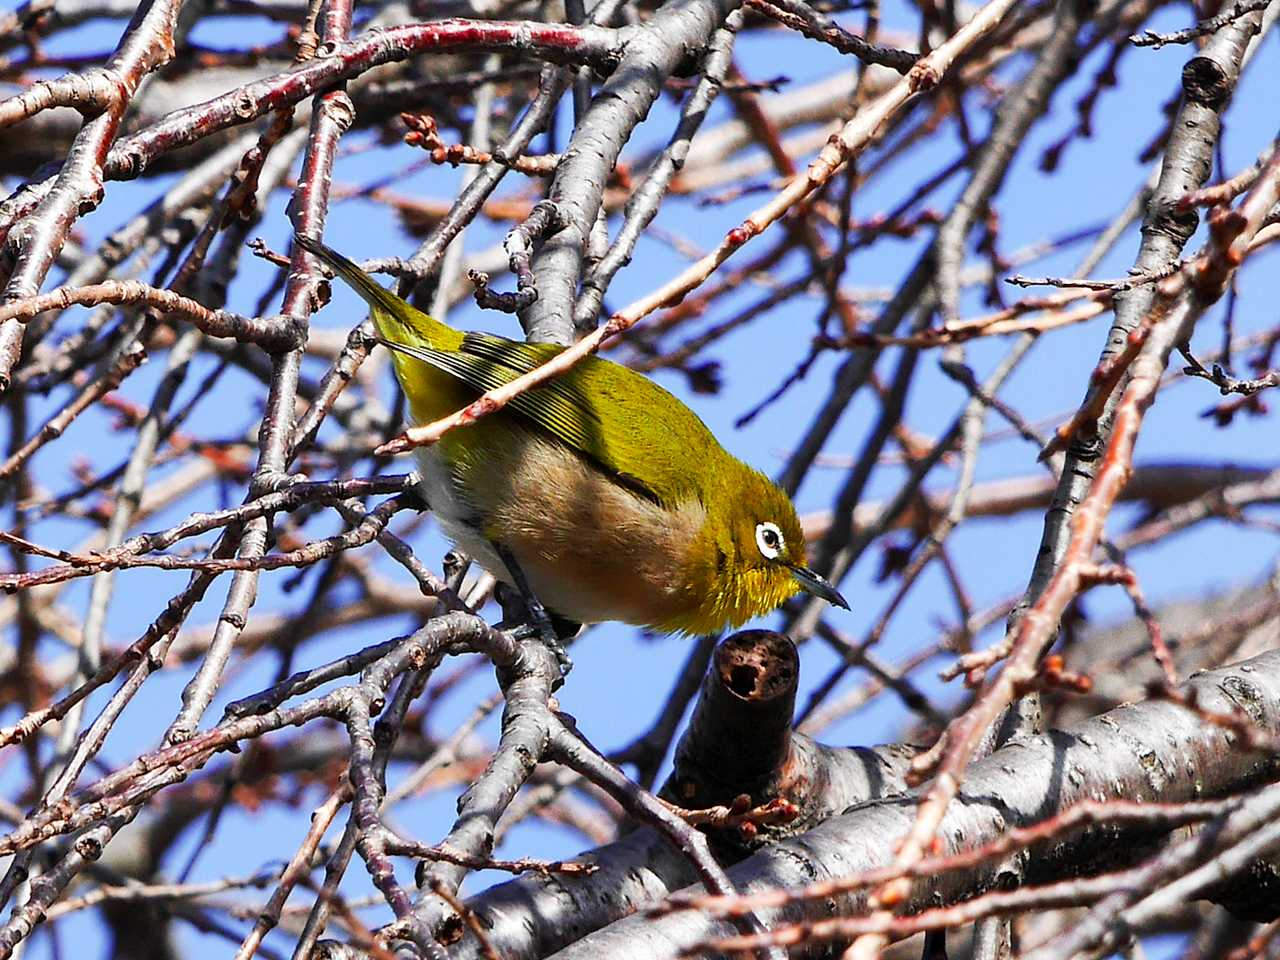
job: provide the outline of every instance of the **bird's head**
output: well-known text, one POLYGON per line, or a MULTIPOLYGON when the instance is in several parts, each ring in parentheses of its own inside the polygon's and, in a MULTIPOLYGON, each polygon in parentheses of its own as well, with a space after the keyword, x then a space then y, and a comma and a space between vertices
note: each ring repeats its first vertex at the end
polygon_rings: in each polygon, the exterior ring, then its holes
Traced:
POLYGON ((827 580, 807 567, 804 537, 796 511, 789 497, 764 475, 743 465, 741 470, 707 502, 707 521, 695 549, 703 583, 699 628, 688 632, 707 632, 735 628, 750 619, 773 610, 801 590, 847 609, 849 604, 827 580))

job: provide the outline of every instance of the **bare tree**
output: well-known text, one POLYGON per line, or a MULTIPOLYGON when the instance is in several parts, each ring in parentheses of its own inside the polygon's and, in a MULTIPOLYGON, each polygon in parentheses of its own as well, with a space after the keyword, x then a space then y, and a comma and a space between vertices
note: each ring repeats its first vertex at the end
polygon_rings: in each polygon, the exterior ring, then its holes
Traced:
MULTIPOLYGON (((5 703, 0 958, 31 948, 136 958, 234 956, 661 959, 700 955, 1061 959, 1140 954, 1145 937, 1177 933, 1169 956, 1280 957, 1280 577, 1273 566, 1280 465, 1267 403, 1280 335, 1262 261, 1280 234, 1280 154, 1270 129, 1234 128, 1255 163, 1232 169, 1221 133, 1253 73, 1275 86, 1274 0, 1189 9, 1144 0, 947 3, 898 8, 801 0, 564 0, 32 0, 0 16, 0 239, 0 385, 10 430, 1 470, 5 703), (438 439, 598 351, 704 399, 747 381, 734 412, 785 456, 779 482, 792 496, 826 490, 804 521, 814 568, 857 593, 857 635, 816 601, 785 607, 783 629, 691 641, 627 747, 604 755, 557 702, 555 657, 488 609, 494 582, 439 546, 412 477, 389 456, 438 439), (549 364, 439 423, 411 427, 367 321, 326 311, 329 278, 291 236, 325 237, 433 313, 493 327, 514 313, 527 338, 570 346, 549 364), (1116 144, 1140 159, 1119 210, 1100 224, 1073 219, 1068 203, 1029 214, 1019 205, 1082 169, 1110 184, 1127 178, 1116 144), (1198 453, 1175 461, 1134 457, 1153 404, 1175 391, 1206 411, 1173 427, 1198 453), (1108 105, 1149 92, 1121 68, 1155 56, 1165 114, 1135 112, 1102 148, 1093 127, 1108 105), (1092 319, 1097 361, 1010 401, 1015 379, 1055 371, 1092 319), (1086 624, 1085 593, 1118 586, 1133 615, 1112 627, 1086 624), (562 827, 563 860, 530 857, 516 828, 531 821, 562 827), (892 718, 896 743, 828 746, 870 715, 892 718), (1039 549, 1014 558, 1027 585, 1000 570, 1021 521, 1042 519, 1039 549), (284 841, 246 823, 266 812, 293 813, 284 841), (483 869, 514 875, 462 895, 463 879, 483 869), (1209 558, 1194 534, 1212 529, 1231 546, 1209 558), (1036 241, 1014 248, 1007 223, 1034 225, 1036 241), (871 286, 864 262, 905 267, 871 286), (1255 462, 1237 464, 1230 441, 1244 434, 1255 462), (770 383, 746 364, 764 354, 770 383)), ((588 666, 568 678, 569 690, 598 682, 588 666)))

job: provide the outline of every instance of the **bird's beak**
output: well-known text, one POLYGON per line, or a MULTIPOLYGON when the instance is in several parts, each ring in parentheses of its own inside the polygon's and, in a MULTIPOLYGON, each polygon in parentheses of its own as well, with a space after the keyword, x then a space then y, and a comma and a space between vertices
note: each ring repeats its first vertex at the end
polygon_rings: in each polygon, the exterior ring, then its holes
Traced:
POLYGON ((820 575, 804 566, 791 566, 791 573, 804 591, 811 595, 825 600, 834 605, 847 610, 850 609, 848 602, 830 582, 820 575))

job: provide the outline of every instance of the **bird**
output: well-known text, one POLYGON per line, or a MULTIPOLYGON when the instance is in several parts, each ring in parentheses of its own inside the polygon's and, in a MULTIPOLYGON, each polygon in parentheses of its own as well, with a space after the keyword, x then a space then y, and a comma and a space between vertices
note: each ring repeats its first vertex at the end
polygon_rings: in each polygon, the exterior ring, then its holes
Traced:
MULTIPOLYGON (((520 593, 536 618, 540 609, 579 625, 618 620, 661 634, 708 635, 732 629, 773 610, 801 591, 848 610, 849 604, 830 582, 807 566, 801 525, 791 498, 768 477, 730 454, 689 406, 643 374, 605 358, 589 356, 559 376, 513 398, 506 406, 416 449, 423 497, 446 535, 462 553, 520 593)), ((367 303, 380 342, 391 351, 394 370, 416 423, 431 423, 543 364, 565 348, 559 345, 515 340, 489 333, 460 331, 429 316, 384 287, 346 257, 313 238, 297 234, 296 243, 322 261, 367 303)), ((568 669, 568 659, 545 630, 543 635, 568 669)))

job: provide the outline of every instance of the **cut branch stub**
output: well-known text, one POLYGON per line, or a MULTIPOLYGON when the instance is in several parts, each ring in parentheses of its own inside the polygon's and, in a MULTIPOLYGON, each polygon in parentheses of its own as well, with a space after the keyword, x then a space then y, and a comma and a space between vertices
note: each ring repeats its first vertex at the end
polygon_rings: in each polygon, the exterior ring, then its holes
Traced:
POLYGON ((771 804, 789 804, 795 815, 751 823, 748 830, 731 818, 731 827, 710 827, 720 856, 735 859, 769 843, 801 833, 856 801, 842 785, 885 775, 890 768, 907 761, 911 748, 898 748, 900 756, 880 755, 885 751, 826 747, 791 729, 799 674, 799 658, 793 641, 781 634, 760 629, 735 633, 718 645, 687 729, 676 748, 673 773, 659 795, 691 811, 712 807, 761 808, 771 804))
POLYGON ((674 773, 662 790, 662 796, 682 806, 694 809, 732 803, 743 793, 755 800, 763 803, 777 796, 791 757, 791 727, 799 670, 798 654, 790 638, 770 631, 752 630, 735 634, 718 644, 688 728, 676 749, 674 773))

